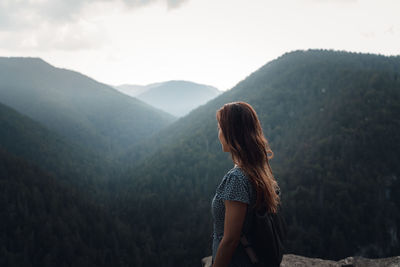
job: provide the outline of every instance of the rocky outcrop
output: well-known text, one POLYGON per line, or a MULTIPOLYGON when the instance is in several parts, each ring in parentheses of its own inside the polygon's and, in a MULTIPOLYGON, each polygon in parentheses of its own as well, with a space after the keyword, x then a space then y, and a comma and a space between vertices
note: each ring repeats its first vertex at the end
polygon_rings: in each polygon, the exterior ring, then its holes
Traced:
POLYGON ((210 256, 203 258, 201 261, 202 267, 210 267, 212 262, 212 256, 210 256))
MULTIPOLYGON (((371 259, 360 257, 349 257, 338 261, 334 261, 326 260, 315 258, 311 258, 290 254, 286 254, 283 258, 281 265, 281 267, 344 267, 400 267, 400 256, 385 258, 375 259, 371 259)), ((202 267, 211 267, 211 256, 202 259, 202 267)))
POLYGON ((338 261, 334 261, 326 260, 315 258, 309 258, 301 256, 290 254, 285 255, 281 264, 281 267, 306 267, 310 266, 333 267, 400 267, 400 256, 393 257, 387 258, 371 259, 360 257, 349 257, 338 261))

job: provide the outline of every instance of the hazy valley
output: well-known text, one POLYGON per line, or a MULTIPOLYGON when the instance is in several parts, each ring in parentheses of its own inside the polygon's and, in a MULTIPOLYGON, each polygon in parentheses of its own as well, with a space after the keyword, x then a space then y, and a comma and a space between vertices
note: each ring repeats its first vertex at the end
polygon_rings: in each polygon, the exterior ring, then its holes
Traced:
POLYGON ((221 93, 217 88, 210 86, 195 83, 186 81, 168 81, 166 82, 150 84, 145 86, 133 85, 123 85, 114 87, 118 90, 126 94, 137 98, 152 106, 160 109, 177 117, 181 117, 188 114, 190 111, 214 98, 221 93))

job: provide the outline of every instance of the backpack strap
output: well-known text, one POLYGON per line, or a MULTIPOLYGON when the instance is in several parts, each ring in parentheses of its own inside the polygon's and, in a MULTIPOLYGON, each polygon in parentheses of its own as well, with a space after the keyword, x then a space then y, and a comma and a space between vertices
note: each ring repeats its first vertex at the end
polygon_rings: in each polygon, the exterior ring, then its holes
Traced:
POLYGON ((246 254, 248 255, 250 260, 253 264, 257 264, 259 261, 250 243, 245 235, 242 235, 240 239, 240 241, 245 250, 246 254))

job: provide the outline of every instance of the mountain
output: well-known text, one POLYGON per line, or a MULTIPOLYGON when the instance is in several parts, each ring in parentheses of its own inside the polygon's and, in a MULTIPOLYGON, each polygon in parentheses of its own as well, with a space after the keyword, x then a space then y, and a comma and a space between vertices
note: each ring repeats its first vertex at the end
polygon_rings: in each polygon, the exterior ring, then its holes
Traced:
POLYGON ((144 242, 142 233, 133 233, 126 223, 122 222, 109 205, 110 196, 119 195, 113 189, 112 179, 119 175, 120 166, 117 162, 106 160, 102 155, 80 147, 28 117, 0 103, 0 217, 0 266, 134 266, 140 266, 141 258, 136 247, 144 242))
POLYGON ((91 201, 72 187, 63 183, 56 177, 37 166, 11 154, 0 148, 0 238, 0 266, 34 266, 94 266, 131 266, 135 263, 140 262, 140 256, 136 253, 135 246, 131 241, 140 239, 132 235, 129 229, 108 211, 91 201))
POLYGON ((194 266, 202 257, 210 254, 212 227, 210 209, 211 199, 222 177, 233 165, 228 155, 222 152, 217 136, 216 110, 226 103, 234 101, 244 101, 250 103, 256 110, 275 156, 271 163, 276 178, 283 192, 282 201, 283 209, 289 228, 288 252, 311 257, 319 257, 336 260, 355 255, 371 257, 395 256, 400 248, 400 196, 395 193, 400 191, 400 134, 400 57, 389 57, 374 55, 318 50, 290 52, 268 63, 231 89, 165 128, 141 145, 131 150, 130 155, 137 155, 142 159, 134 164, 119 181, 120 194, 115 207, 125 220, 138 229, 148 228, 147 242, 149 249, 140 251, 146 259, 144 266, 162 265, 167 266, 194 266))
POLYGON ((148 89, 148 86, 142 85, 137 85, 123 84, 125 85, 114 86, 115 89, 118 90, 123 93, 130 96, 135 97, 140 94, 144 92, 148 89))
POLYGON ((216 88, 211 86, 185 81, 178 81, 170 81, 152 84, 145 86, 127 86, 129 85, 118 86, 117 89, 127 94, 135 97, 151 105, 167 112, 177 117, 184 116, 192 110, 217 96, 221 92, 216 88))
POLYGON ((48 128, 67 138, 73 142, 109 157, 119 153, 142 139, 156 132, 173 121, 175 117, 156 109, 141 101, 123 94, 108 86, 74 71, 56 68, 38 58, 2 58, 0 60, 0 102, 9 106, 41 123, 48 128))
POLYGON ((0 149, 8 153, 40 168, 63 182, 81 190, 86 193, 94 193, 90 196, 96 195, 104 189, 106 183, 111 175, 117 173, 119 165, 114 162, 108 161, 100 155, 70 142, 67 139, 48 129, 39 123, 0 103, 0 149))

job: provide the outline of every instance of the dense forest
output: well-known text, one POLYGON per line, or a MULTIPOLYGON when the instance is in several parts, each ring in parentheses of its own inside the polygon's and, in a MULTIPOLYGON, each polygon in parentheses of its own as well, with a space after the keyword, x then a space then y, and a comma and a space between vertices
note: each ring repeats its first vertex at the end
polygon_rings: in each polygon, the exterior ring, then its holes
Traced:
MULTIPOLYGON (((222 152, 217 136, 216 110, 225 103, 235 101, 246 101, 256 109, 266 136, 274 153, 271 163, 275 176, 282 190, 282 209, 289 227, 288 253, 331 259, 337 259, 349 256, 384 257, 398 254, 400 250, 400 178, 400 134, 400 57, 393 57, 332 51, 311 50, 288 53, 268 63, 228 91, 176 121, 158 111, 153 112, 163 123, 158 127, 152 127, 130 144, 113 140, 113 150, 96 150, 84 140, 78 140, 30 114, 30 110, 18 110, 17 106, 31 106, 24 97, 3 98, 13 90, 0 86, 0 102, 17 110, 0 105, 0 180, 2 221, 0 231, 0 266, 167 266, 198 266, 201 258, 210 254, 212 225, 210 209, 211 199, 220 180, 233 165, 228 154, 222 152)), ((104 144, 105 138, 126 137, 122 123, 112 130, 104 132, 106 120, 101 124, 91 123, 82 127, 95 133, 90 136, 92 144, 104 144), (95 140, 100 132, 102 141, 95 140)), ((126 110, 149 108, 132 100, 122 100, 130 103, 126 110)), ((74 118, 75 114, 65 109, 63 115, 74 118)), ((146 119, 139 118, 139 111, 136 116, 142 125, 146 125, 146 119)), ((36 84, 35 90, 27 89, 39 99, 36 84)), ((4 61, 0 76, 3 80, 5 65, 4 61)), ((23 87, 20 86, 18 95, 22 97, 23 87)), ((40 105, 35 105, 35 110, 40 114, 40 105)), ((44 109, 48 112, 52 105, 45 105, 44 109)), ((74 90, 77 99, 81 90, 74 90)), ((61 126, 64 120, 60 119, 56 124, 61 126)), ((56 90, 67 90, 65 86, 56 90)), ((73 128, 79 134, 79 128, 73 128)))
POLYGON ((0 147, 6 150, 14 155, 34 164, 54 175, 61 181, 69 184, 86 191, 94 193, 94 192, 105 191, 97 187, 106 181, 110 175, 117 171, 114 162, 109 161, 97 154, 69 142, 65 138, 46 128, 37 122, 0 103, 0 147))
POLYGON ((57 266, 131 266, 140 260, 139 255, 135 251, 131 242, 131 232, 125 224, 114 218, 103 208, 81 194, 73 187, 59 182, 57 178, 22 159, 11 155, 0 148, 0 210, 1 218, 0 225, 0 266, 46 266, 50 267, 57 266))

